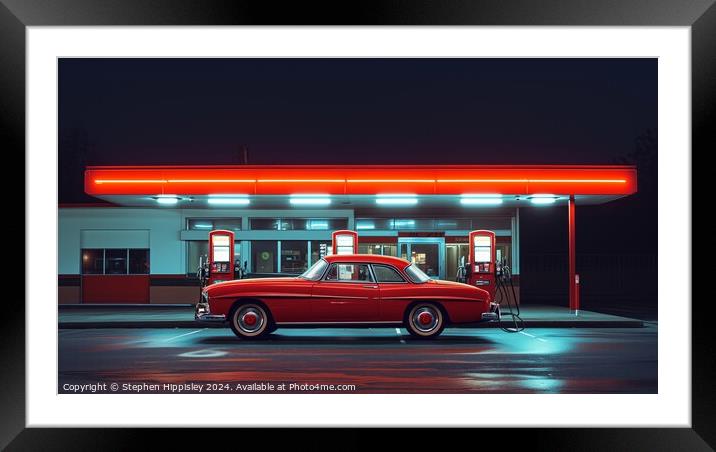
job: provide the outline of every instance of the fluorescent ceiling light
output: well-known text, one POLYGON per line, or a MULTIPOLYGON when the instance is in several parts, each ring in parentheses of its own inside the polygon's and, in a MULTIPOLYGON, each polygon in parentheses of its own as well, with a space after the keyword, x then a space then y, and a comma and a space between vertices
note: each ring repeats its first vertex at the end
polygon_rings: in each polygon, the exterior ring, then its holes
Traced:
POLYGON ((555 203, 558 198, 556 195, 540 194, 538 195, 534 195, 529 198, 531 203, 538 205, 551 204, 555 203))
POLYGON ((316 194, 318 195, 292 195, 290 198, 290 203, 294 205, 327 205, 331 203, 331 198, 327 195, 316 194))
POLYGON ((414 205, 418 203, 418 201, 414 194, 377 194, 376 204, 381 205, 414 205))
POLYGON ((210 195, 208 201, 209 205, 248 205, 250 202, 247 195, 238 194, 240 195, 210 195))
POLYGON ((503 200, 500 198, 493 198, 479 197, 475 198, 471 197, 464 197, 460 199, 460 203, 463 205, 479 206, 490 205, 499 205, 503 203, 503 200))
POLYGON ((178 203, 179 199, 177 196, 173 195, 159 195, 155 198, 157 202, 157 203, 161 205, 174 205, 178 203))

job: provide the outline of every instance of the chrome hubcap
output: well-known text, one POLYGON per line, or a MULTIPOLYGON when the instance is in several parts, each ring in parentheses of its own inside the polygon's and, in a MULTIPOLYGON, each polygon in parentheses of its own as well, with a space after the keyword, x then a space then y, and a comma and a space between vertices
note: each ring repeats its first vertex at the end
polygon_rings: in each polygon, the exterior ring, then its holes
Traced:
POLYGON ((252 306, 241 309, 237 315, 239 328, 244 331, 250 333, 258 331, 263 327, 265 321, 264 316, 258 308, 252 306))
POLYGON ((425 306, 417 309, 413 312, 411 319, 414 326, 418 331, 427 333, 435 329, 439 323, 439 314, 433 308, 425 306))

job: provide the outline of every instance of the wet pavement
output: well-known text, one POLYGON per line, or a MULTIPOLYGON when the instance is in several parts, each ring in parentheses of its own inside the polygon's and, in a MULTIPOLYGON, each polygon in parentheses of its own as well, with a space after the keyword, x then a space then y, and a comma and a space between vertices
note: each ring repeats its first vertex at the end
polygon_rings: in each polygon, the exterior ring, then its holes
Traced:
POLYGON ((657 393, 657 323, 647 322, 644 328, 550 328, 528 329, 521 333, 506 333, 498 329, 446 329, 438 339, 428 341, 411 339, 404 329, 388 328, 354 329, 279 329, 264 340, 246 341, 236 338, 230 330, 213 328, 59 329, 59 393, 169 393, 186 392, 237 393, 258 392, 287 393, 291 392, 404 393, 657 393))

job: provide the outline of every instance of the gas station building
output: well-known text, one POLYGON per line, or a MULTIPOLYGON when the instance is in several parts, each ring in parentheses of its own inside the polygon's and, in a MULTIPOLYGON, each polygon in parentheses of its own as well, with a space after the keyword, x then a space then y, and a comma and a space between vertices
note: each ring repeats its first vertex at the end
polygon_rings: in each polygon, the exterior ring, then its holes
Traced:
POLYGON ((208 233, 221 228, 235 232, 234 255, 239 265, 245 266, 248 276, 295 275, 304 271, 331 248, 331 232, 346 229, 358 232, 358 253, 398 256, 410 260, 433 278, 455 280, 461 260, 468 257, 468 232, 479 229, 495 231, 497 260, 509 266, 519 286, 520 264, 520 209, 563 205, 569 224, 570 307, 577 296, 574 240, 576 205, 601 204, 636 192, 636 168, 627 166, 382 165, 325 165, 261 166, 241 165, 233 166, 180 166, 88 167, 85 172, 85 192, 99 200, 96 204, 59 205, 58 270, 58 303, 195 303, 200 293, 196 275, 201 256, 208 254, 208 233))

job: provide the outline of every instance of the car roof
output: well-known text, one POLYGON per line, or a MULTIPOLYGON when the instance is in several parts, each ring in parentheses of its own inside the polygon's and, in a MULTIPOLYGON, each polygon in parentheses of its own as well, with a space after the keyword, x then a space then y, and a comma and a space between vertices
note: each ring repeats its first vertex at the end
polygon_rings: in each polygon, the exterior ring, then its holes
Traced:
POLYGON ((328 263, 339 262, 349 262, 364 263, 385 264, 392 265, 401 269, 405 268, 411 263, 406 260, 398 257, 370 254, 342 254, 338 255, 334 254, 323 257, 328 263))

